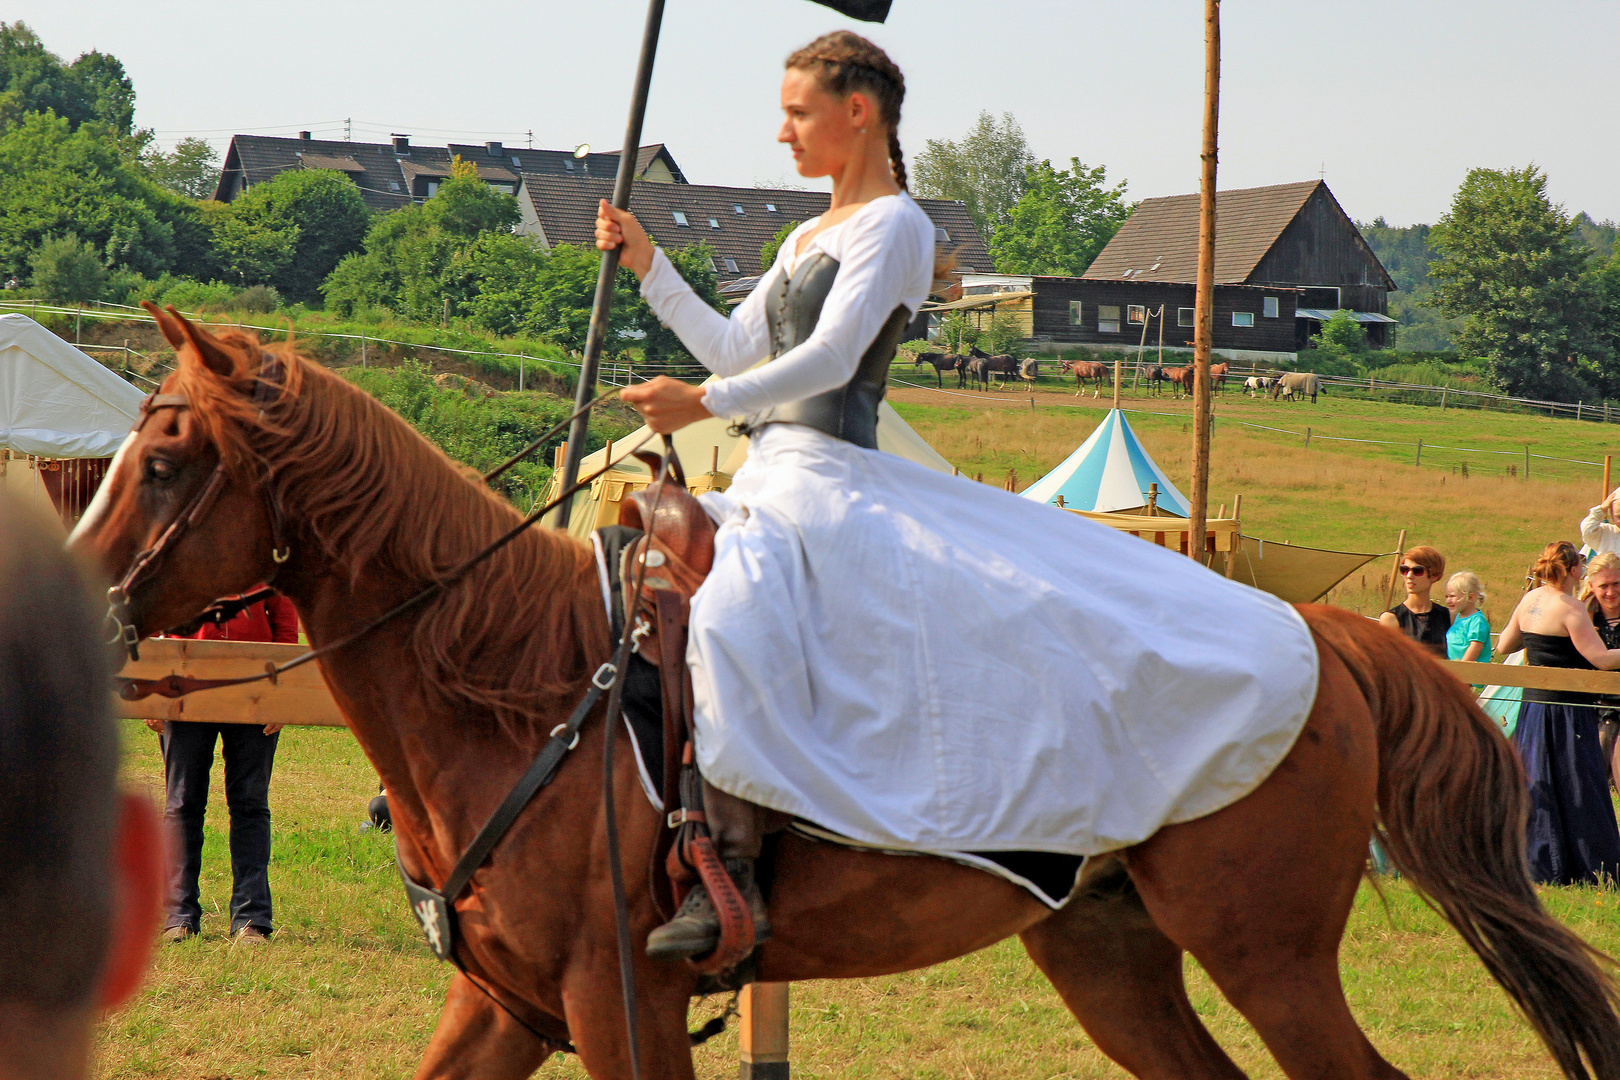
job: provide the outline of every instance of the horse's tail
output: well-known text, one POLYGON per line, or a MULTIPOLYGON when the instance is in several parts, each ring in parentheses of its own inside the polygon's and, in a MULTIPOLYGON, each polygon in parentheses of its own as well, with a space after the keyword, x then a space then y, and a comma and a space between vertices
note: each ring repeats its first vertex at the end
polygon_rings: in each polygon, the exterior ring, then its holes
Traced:
POLYGON ((1620 996, 1606 968, 1613 963, 1550 916, 1541 906, 1530 877, 1526 857, 1527 782, 1517 753, 1474 701, 1467 687, 1440 668, 1415 644, 1361 617, 1338 609, 1313 605, 1300 608, 1309 625, 1349 668, 1376 718, 1378 747, 1378 837, 1393 862, 1449 920, 1538 1032, 1567 1078, 1588 1078, 1585 1060, 1600 1080, 1620 1078, 1620 996))

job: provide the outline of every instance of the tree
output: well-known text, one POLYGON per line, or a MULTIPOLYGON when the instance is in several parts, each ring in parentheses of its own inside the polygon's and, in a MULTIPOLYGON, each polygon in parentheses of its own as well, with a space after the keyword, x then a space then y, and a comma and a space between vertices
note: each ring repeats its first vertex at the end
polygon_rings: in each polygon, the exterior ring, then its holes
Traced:
POLYGON ((760 263, 762 271, 768 271, 774 264, 781 246, 792 232, 802 223, 798 222, 788 222, 783 225, 774 236, 762 246, 760 254, 760 263))
POLYGON ((203 277, 210 269, 210 242, 196 204, 157 187, 121 153, 116 142, 105 137, 106 129, 90 123, 74 131, 67 120, 45 113, 31 113, 0 136, 0 275, 26 274, 29 257, 51 236, 73 235, 97 248, 105 264, 155 277, 166 270, 203 277))
POLYGON ((117 136, 131 135, 135 93, 121 63, 115 57, 97 52, 84 53, 70 65, 48 51, 30 28, 20 21, 8 24, 0 21, 0 132, 28 113, 48 111, 67 121, 73 131, 86 122, 97 121, 117 136))
POLYGON ((187 198, 202 200, 211 198, 218 185, 220 174, 218 154, 204 139, 188 137, 179 141, 170 153, 150 152, 140 159, 150 178, 161 187, 187 198))
POLYGON ((1432 228, 1429 238, 1442 257, 1428 267, 1442 312, 1467 319, 1455 336, 1460 352, 1488 359, 1493 378, 1510 394, 1571 398, 1583 390, 1578 374, 1581 363, 1602 365, 1601 346, 1590 334, 1590 317, 1596 305, 1590 282, 1582 279, 1592 256, 1576 237, 1569 218, 1547 198, 1545 174, 1532 164, 1523 169, 1471 169, 1446 213, 1432 228))
POLYGON ((29 263, 34 292, 42 297, 64 302, 79 303, 102 299, 108 280, 108 271, 94 247, 74 236, 48 239, 34 254, 29 263))
POLYGON ((245 284, 270 284, 292 301, 318 300, 321 284, 344 257, 362 248, 370 218, 359 190, 346 176, 333 170, 286 170, 268 181, 257 184, 214 216, 216 240, 236 279, 245 284), (248 249, 258 245, 266 261, 256 266, 248 249), (227 250, 240 257, 232 259, 227 250))
POLYGON ((1009 212, 1006 222, 991 236, 989 247, 1000 273, 1080 276, 1129 216, 1134 206, 1125 201, 1125 181, 1108 188, 1104 166, 1089 168, 1073 157, 1070 169, 1060 171, 1044 160, 1029 169, 1023 195, 1009 212))
POLYGON ((962 201, 987 242, 1008 219, 1012 208, 1023 195, 1030 167, 1037 163, 1021 127, 1011 113, 1003 113, 999 122, 987 111, 982 111, 972 129, 960 141, 928 140, 925 151, 916 157, 910 170, 911 187, 918 196, 962 201))

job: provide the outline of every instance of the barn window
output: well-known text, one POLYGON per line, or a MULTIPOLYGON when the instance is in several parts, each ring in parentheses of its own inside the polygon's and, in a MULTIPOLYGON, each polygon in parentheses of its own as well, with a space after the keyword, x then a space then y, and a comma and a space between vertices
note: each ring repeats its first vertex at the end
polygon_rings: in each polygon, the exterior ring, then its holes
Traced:
POLYGON ((739 265, 735 259, 729 257, 724 259, 724 264, 727 272, 735 274, 740 272, 739 265))
POLYGON ((1082 302, 1078 301, 1069 301, 1068 320, 1070 326, 1078 326, 1082 324, 1082 302))
POLYGON ((1250 312, 1238 312, 1234 311, 1232 315, 1232 325, 1235 327, 1254 327, 1254 313, 1250 312))
POLYGON ((1266 318, 1279 318, 1279 299, 1276 297, 1263 297, 1263 316, 1266 318))
POLYGON ((1098 332, 1105 333, 1120 333, 1120 305, 1098 305, 1098 332))
POLYGON ((684 212, 676 210, 671 213, 676 225, 680 227, 689 227, 689 222, 684 212))
POLYGON ((1132 324, 1141 325, 1146 323, 1146 309, 1144 305, 1129 305, 1127 309, 1127 321, 1132 324))
POLYGON ((1189 328, 1195 326, 1195 308, 1189 307, 1178 307, 1178 327, 1189 328))

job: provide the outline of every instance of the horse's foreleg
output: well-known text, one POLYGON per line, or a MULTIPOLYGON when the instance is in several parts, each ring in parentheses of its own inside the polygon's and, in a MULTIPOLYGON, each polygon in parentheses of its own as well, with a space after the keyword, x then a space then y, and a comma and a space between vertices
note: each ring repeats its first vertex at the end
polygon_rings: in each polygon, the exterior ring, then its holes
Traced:
MULTIPOLYGON (((564 985, 564 998, 569 1028, 582 1063, 593 1080, 630 1080, 631 1073, 625 1017, 616 952, 610 939, 594 952, 599 961, 569 973, 564 985)), ((636 961, 638 1035, 641 1076, 647 1080, 693 1080, 694 1074, 686 1022, 691 981, 684 977, 669 977, 674 965, 652 961, 638 955, 636 961)), ((638 954, 646 934, 633 934, 638 954)))
POLYGON ((555 1048, 543 1043, 485 995, 462 973, 453 978, 438 1024, 417 1071, 415 1080, 496 1080, 528 1078, 552 1055, 555 1048))
POLYGON ((1075 894, 1063 909, 1019 935, 1032 960, 1042 969, 1097 1047, 1135 1076, 1147 1080, 1231 1080, 1244 1076, 1206 1030, 1188 999, 1183 975, 1182 950, 1160 931, 1147 912, 1121 861, 1104 856, 1090 863, 1075 894))

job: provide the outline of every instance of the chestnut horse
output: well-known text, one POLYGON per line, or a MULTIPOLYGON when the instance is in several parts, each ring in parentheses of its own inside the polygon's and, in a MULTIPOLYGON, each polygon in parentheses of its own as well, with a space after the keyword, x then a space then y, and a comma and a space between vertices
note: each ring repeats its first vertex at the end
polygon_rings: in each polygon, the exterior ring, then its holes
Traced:
MULTIPOLYGON (((1620 1021, 1601 958, 1541 909, 1525 865, 1526 779, 1510 746, 1460 685, 1405 639, 1347 611, 1305 606, 1319 652, 1319 695, 1292 750, 1256 789, 1207 817, 1167 825, 1139 844, 1091 860, 1068 905, 1054 913, 1005 880, 941 859, 898 856, 779 836, 771 892, 772 939, 758 951, 758 977, 775 981, 873 976, 938 964, 1016 934, 1100 1049, 1140 1078, 1231 1078, 1243 1075, 1204 1028, 1183 987, 1183 952, 1191 954, 1254 1027, 1289 1077, 1400 1077, 1357 1028, 1338 979, 1338 948, 1374 833, 1399 869, 1438 906, 1534 1025, 1567 1077, 1620 1077, 1620 1021)), ((335 641, 422 589, 519 519, 507 504, 356 386, 285 351, 259 380, 266 351, 242 331, 214 337, 169 311, 158 322, 179 353, 177 367, 118 456, 71 543, 116 577, 184 511, 191 524, 128 599, 127 614, 143 635, 185 622, 215 599, 269 580, 293 600, 314 645, 335 641), (191 502, 217 472, 226 479, 211 503, 191 502), (277 535, 292 551, 279 565, 270 554, 277 535)), ((566 1037, 596 1079, 629 1075, 604 824, 604 797, 614 799, 626 849, 644 1075, 653 1080, 692 1078, 685 1015, 698 978, 688 965, 647 960, 638 945, 661 920, 639 867, 663 822, 642 794, 627 733, 597 712, 556 778, 521 814, 458 904, 461 962, 418 1077, 526 1078, 566 1037), (611 784, 601 777, 607 737, 618 741, 611 784)), ((323 658, 323 674, 352 731, 387 786, 403 866, 418 882, 439 883, 609 655, 608 627, 590 547, 559 533, 531 530, 432 601, 323 658)))

